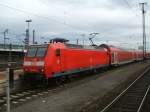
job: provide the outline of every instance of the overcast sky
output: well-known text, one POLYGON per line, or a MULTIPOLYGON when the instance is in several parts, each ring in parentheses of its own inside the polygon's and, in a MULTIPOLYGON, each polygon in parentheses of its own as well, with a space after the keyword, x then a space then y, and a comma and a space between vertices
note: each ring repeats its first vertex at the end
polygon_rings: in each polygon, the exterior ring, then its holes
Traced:
MULTIPOLYGON (((76 39, 78 38, 81 44, 83 39, 82 34, 85 34, 84 41, 85 39, 85 44, 89 44, 88 41, 89 34, 93 32, 97 32, 100 34, 95 37, 94 41, 98 44, 102 43, 115 44, 119 46, 132 47, 137 47, 137 44, 140 45, 142 41, 142 29, 141 8, 138 3, 144 1, 148 3, 146 7, 147 12, 146 15, 146 19, 147 41, 150 42, 149 32, 150 18, 150 12, 149 8, 150 4, 149 0, 0 0, 0 11, 1 15, 0 20, 0 32, 2 32, 8 28, 10 33, 7 36, 11 39, 6 41, 7 43, 12 42, 20 43, 24 38, 23 34, 24 34, 27 27, 27 23, 25 23, 25 19, 32 19, 32 23, 30 25, 30 31, 35 29, 36 33, 36 40, 40 43, 47 41, 51 38, 58 37, 64 37, 70 40, 71 43, 76 43, 76 39), (126 1, 128 1, 129 7, 128 5, 126 1)), ((3 34, 0 35, 1 42, 3 42, 3 34)))

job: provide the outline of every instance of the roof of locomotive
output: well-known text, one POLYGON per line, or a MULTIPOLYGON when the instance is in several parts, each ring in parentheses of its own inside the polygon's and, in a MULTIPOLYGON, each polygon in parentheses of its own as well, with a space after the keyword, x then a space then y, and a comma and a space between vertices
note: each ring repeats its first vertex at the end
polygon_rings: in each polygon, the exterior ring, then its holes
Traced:
POLYGON ((32 45, 28 46, 30 47, 47 47, 49 45, 47 44, 34 44, 32 45))
POLYGON ((106 50, 108 48, 112 51, 137 51, 133 49, 128 49, 117 47, 112 45, 102 44, 98 46, 86 45, 79 45, 75 44, 63 43, 59 42, 55 42, 53 43, 49 43, 41 44, 29 45, 32 47, 47 47, 49 45, 55 45, 56 46, 61 45, 62 47, 62 45, 67 48, 78 49, 86 49, 93 50, 97 49, 106 50))
POLYGON ((104 49, 104 48, 97 46, 83 45, 71 44, 67 43, 55 42, 54 43, 50 43, 40 44, 30 45, 30 47, 46 47, 50 45, 54 45, 55 47, 59 45, 62 46, 63 44, 65 48, 79 49, 88 49, 92 50, 97 49, 104 49))
POLYGON ((102 49, 100 47, 87 45, 82 45, 70 44, 68 44, 68 43, 64 45, 68 48, 72 48, 85 49, 92 49, 90 50, 94 49, 92 50, 97 49, 102 49))

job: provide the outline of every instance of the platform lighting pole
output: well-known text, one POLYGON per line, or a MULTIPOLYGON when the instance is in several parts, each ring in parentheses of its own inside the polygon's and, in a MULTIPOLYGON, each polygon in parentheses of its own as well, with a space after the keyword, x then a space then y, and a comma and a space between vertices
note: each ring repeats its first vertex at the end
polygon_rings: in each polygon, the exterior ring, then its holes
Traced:
POLYGON ((10 112, 10 75, 11 61, 12 61, 11 56, 12 44, 10 44, 9 49, 9 57, 8 61, 9 59, 8 66, 6 69, 6 92, 7 106, 7 112, 10 112))
POLYGON ((26 31, 26 37, 25 41, 27 41, 25 43, 27 48, 29 46, 30 40, 30 29, 29 31, 30 26, 30 22, 32 22, 32 20, 30 19, 28 20, 24 21, 28 23, 27 24, 28 27, 26 31))
POLYGON ((140 4, 142 7, 141 11, 142 9, 142 16, 143 30, 143 60, 147 59, 146 58, 146 38, 145 25, 145 15, 146 11, 145 10, 145 6, 147 3, 145 1, 144 3, 140 3, 140 4))
POLYGON ((6 89, 7 103, 7 112, 10 112, 10 88, 9 77, 9 73, 10 69, 9 66, 6 70, 6 89))

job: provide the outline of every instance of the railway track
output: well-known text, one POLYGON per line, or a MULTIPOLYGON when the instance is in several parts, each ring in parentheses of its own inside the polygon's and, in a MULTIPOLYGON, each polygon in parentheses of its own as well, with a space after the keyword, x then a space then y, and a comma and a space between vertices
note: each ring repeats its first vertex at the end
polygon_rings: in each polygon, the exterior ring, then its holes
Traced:
MULTIPOLYGON (((40 87, 34 88, 30 87, 32 88, 28 88, 28 87, 13 93, 11 93, 11 105, 13 106, 17 106, 19 105, 27 102, 34 99, 35 98, 39 97, 39 96, 41 97, 45 95, 46 95, 46 96, 56 92, 64 90, 77 85, 83 82, 78 83, 77 80, 87 79, 87 81, 92 80, 99 77, 98 73, 97 76, 95 73, 95 76, 89 75, 91 74, 87 75, 84 74, 83 77, 78 77, 77 79, 73 78, 73 81, 64 83, 62 87, 62 85, 57 86, 59 85, 54 85, 53 87, 53 85, 47 88, 40 87), (75 82, 77 83, 72 83, 75 82)), ((6 96, 4 95, 0 95, 0 111, 4 111, 6 108, 6 96)), ((113 71, 116 68, 113 68, 109 69, 113 71)), ((106 72, 106 70, 100 72, 102 72, 102 73, 106 72)), ((3 83, 4 85, 5 87, 5 82, 3 83)), ((21 85, 19 84, 14 84, 17 85, 21 85)))
MULTIPOLYGON (((62 91, 69 88, 79 85, 85 81, 93 80, 94 79, 100 77, 99 74, 99 73, 103 73, 108 71, 105 69, 103 70, 99 70, 101 71, 97 73, 93 73, 93 72, 91 73, 96 75, 91 75, 90 76, 91 72, 82 74, 82 76, 80 73, 80 77, 74 77, 70 79, 72 80, 68 81, 68 80, 62 83, 58 83, 56 80, 55 84, 56 83, 55 85, 52 81, 52 86, 50 83, 50 86, 46 88, 40 87, 34 87, 28 88, 30 87, 25 87, 25 88, 13 93, 11 93, 11 104, 14 108, 14 106, 22 105, 20 104, 25 103, 36 98, 40 96, 41 97, 48 94, 48 95, 52 94, 56 92, 62 91), (80 80, 84 79, 83 82, 80 80)), ((0 94, 0 111, 2 111, 6 110, 6 97, 5 95, 1 95, 1 92, 0 94)), ((113 70, 116 68, 112 68, 109 70, 113 70)), ((5 82, 3 82, 4 87, 5 86, 5 82)), ((17 85, 21 85, 19 84, 14 84, 17 85)), ((103 76, 102 74, 101 76, 103 76)))
POLYGON ((138 77, 131 85, 120 94, 108 105, 102 110, 99 112, 149 112, 150 110, 149 103, 150 105, 150 68, 148 68, 145 72, 138 77))
MULTIPOLYGON (((13 106, 17 106, 19 103, 19 105, 28 101, 32 99, 32 100, 37 97, 46 95, 47 94, 53 93, 61 89, 62 90, 63 90, 62 86, 53 87, 55 86, 51 87, 47 87, 47 88, 42 87, 28 88, 27 90, 27 88, 23 90, 15 91, 14 93, 12 92, 10 96, 11 101, 11 105, 13 106)), ((3 112, 6 108, 6 97, 5 95, 1 95, 0 98, 0 111, 1 111, 3 112)))
POLYGON ((146 96, 145 101, 144 99, 143 106, 141 108, 141 112, 149 112, 150 110, 150 104, 149 106, 150 102, 150 91, 149 91, 146 96))
MULTIPOLYGON (((10 100, 11 98, 11 104, 12 106, 16 106, 29 101, 40 96, 41 97, 45 95, 47 96, 47 94, 49 95, 53 93, 67 89, 73 86, 75 86, 80 83, 70 85, 72 84, 70 83, 77 82, 79 80, 81 80, 85 78, 86 76, 87 78, 87 80, 91 80, 91 75, 82 75, 84 76, 80 75, 82 76, 77 78, 72 78, 71 81, 67 81, 69 80, 59 83, 56 81, 54 85, 54 83, 52 80, 52 84, 49 85, 49 87, 45 87, 44 85, 44 87, 40 85, 40 86, 31 87, 29 86, 23 88, 25 89, 21 88, 21 90, 19 90, 12 92, 10 98, 11 96, 10 100)), ((6 98, 4 91, 2 92, 4 93, 3 96, 0 90, 0 112, 2 111, 3 112, 6 108, 6 98)), ((3 83, 0 83, 0 86, 3 86, 4 89, 5 85, 5 82, 1 82, 3 83)), ((18 80, 17 82, 16 80, 14 85, 20 85, 18 80)), ((95 75, 95 77, 99 77, 99 75, 95 75)), ((104 70, 103 72, 105 72, 104 70)))

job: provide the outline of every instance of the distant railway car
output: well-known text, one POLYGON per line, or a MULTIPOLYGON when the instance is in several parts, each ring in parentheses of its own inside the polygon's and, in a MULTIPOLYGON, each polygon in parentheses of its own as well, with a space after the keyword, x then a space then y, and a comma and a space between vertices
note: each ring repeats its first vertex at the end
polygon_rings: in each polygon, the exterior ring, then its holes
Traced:
POLYGON ((141 51, 137 51, 135 52, 136 56, 136 61, 142 60, 143 58, 143 52, 141 51))
POLYGON ((135 53, 133 51, 129 51, 117 48, 111 47, 110 46, 111 51, 110 49, 111 53, 111 61, 112 59, 111 64, 114 65, 119 65, 132 62, 135 60, 135 53))
MULTIPOLYGON (((147 52, 146 55, 147 59, 150 59, 150 52, 147 52)), ((143 56, 143 55, 142 54, 142 56, 143 56)))

